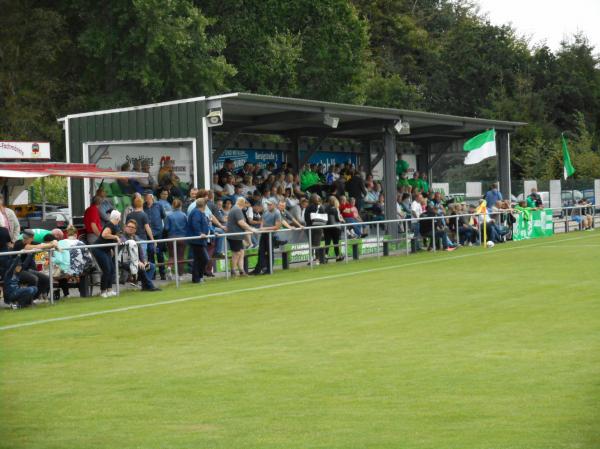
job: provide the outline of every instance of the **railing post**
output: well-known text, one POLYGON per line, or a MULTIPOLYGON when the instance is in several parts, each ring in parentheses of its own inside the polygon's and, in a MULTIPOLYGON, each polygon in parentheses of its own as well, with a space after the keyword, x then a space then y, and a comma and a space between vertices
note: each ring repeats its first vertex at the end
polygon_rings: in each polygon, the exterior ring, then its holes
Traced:
POLYGON ((348 244, 347 225, 345 224, 346 225, 342 227, 344 235, 345 253, 345 262, 347 265, 348 261, 348 249, 349 251, 348 244))
POLYGON ((410 255, 410 251, 411 243, 409 240, 409 228, 411 225, 411 221, 409 220, 408 219, 405 223, 405 231, 406 239, 405 237, 406 255, 408 256, 410 255))
MULTIPOLYGON (((224 262, 225 266, 224 267, 225 271, 226 279, 230 278, 229 268, 228 251, 228 242, 226 238, 225 237, 224 248, 225 255, 224 262)), ((232 254, 232 259, 233 257, 233 252, 232 254)), ((233 267, 232 272, 234 268, 233 267)))
POLYGON ((52 258, 53 254, 53 250, 51 248, 49 251, 48 249, 49 263, 49 296, 51 304, 54 304, 54 292, 53 267, 53 262, 52 258))
POLYGON ((460 243, 460 236, 459 221, 459 217, 457 213, 456 218, 456 234, 455 236, 457 247, 460 243))
POLYGON ((177 240, 173 240, 172 245, 173 243, 173 254, 174 262, 173 260, 174 265, 174 269, 176 284, 176 288, 180 288, 180 283, 178 267, 178 259, 177 244, 177 240))
POLYGON ((380 259, 379 242, 380 238, 379 223, 377 223, 376 226, 377 227, 376 230, 377 230, 376 235, 377 240, 376 245, 377 258, 380 259))
POLYGON ((119 245, 120 244, 116 243, 114 248, 115 254, 115 276, 116 294, 120 296, 120 294, 119 273, 120 269, 118 261, 118 249, 119 245))
POLYGON ((309 227, 308 229, 308 233, 309 253, 309 263, 311 270, 313 267, 312 248, 312 234, 311 227, 309 227))
POLYGON ((434 253, 436 250, 436 244, 435 225, 435 218, 433 217, 431 218, 432 224, 432 246, 434 253))
POLYGON ((272 235, 272 231, 268 231, 267 236, 269 245, 268 246, 269 267, 269 274, 273 274, 273 256, 272 235))

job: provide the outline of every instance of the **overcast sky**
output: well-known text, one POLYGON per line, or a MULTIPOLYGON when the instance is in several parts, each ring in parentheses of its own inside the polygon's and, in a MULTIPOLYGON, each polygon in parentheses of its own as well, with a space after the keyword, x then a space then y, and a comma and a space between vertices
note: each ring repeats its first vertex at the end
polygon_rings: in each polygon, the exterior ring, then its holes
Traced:
POLYGON ((595 53, 600 53, 600 0, 476 0, 480 4, 482 13, 488 13, 490 21, 494 24, 506 24, 511 23, 518 33, 531 38, 530 43, 534 44, 544 40, 551 49, 555 50, 559 48, 562 39, 582 30, 595 48, 595 53))

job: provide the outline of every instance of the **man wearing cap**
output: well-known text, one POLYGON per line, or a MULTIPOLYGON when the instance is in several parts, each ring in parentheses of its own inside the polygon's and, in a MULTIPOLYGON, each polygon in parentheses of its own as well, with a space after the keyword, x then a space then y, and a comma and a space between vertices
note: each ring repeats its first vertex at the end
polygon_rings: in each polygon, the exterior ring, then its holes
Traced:
MULTIPOLYGON (((41 296, 45 299, 49 292, 49 288, 50 284, 48 275, 41 272, 37 271, 33 256, 28 258, 26 253, 19 256, 21 263, 21 270, 18 274, 19 280, 26 285, 38 288, 34 298, 41 296)), ((45 243, 39 243, 34 241, 34 231, 26 228, 23 232, 23 238, 14 243, 13 251, 31 250, 52 249, 58 248, 58 242, 55 240, 45 243)))
POLYGON ((271 247, 271 258, 274 246, 273 244, 274 240, 273 238, 274 234, 266 231, 277 231, 281 226, 281 214, 277 208, 275 200, 269 199, 267 202, 267 209, 262 216, 262 223, 260 229, 263 232, 260 237, 258 253, 258 262, 251 274, 255 275, 272 273, 271 268, 272 265, 269 261, 269 250, 271 247), (271 240, 271 244, 269 243, 269 239, 271 240))

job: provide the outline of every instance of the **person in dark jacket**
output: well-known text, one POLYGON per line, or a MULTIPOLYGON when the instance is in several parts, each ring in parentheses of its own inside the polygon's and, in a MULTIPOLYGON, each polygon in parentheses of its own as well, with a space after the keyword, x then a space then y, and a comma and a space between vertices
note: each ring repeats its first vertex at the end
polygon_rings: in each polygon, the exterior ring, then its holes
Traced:
MULTIPOLYGON (((21 261, 19 256, 15 256, 10 263, 9 266, 4 275, 4 302, 11 305, 11 308, 16 309, 26 307, 31 305, 34 297, 37 293, 37 287, 33 286, 23 287, 20 286, 19 274, 22 269, 21 261)), ((33 259, 33 254, 26 254, 26 262, 28 263, 29 259, 33 259)))
MULTIPOLYGON (((172 238, 185 237, 187 234, 187 215, 182 210, 182 203, 180 199, 175 199, 172 204, 173 209, 172 213, 167 216, 165 220, 165 229, 168 238, 172 238)), ((183 262, 185 258, 185 241, 179 240, 175 244, 176 246, 178 262, 178 272, 180 277, 185 273, 185 263, 183 262)), ((174 251, 171 243, 169 246, 171 254, 170 255, 170 260, 171 264, 174 264, 174 251)))
POLYGON ((192 269, 192 283, 200 283, 204 281, 204 272, 209 259, 206 247, 207 245, 207 237, 209 230, 208 220, 204 212, 206 208, 206 198, 200 198, 196 200, 196 208, 188 215, 187 232, 187 237, 202 237, 197 239, 189 240, 190 249, 193 258, 192 269))
POLYGON ((367 192, 364 180, 361 176, 357 170, 353 170, 351 179, 346 183, 346 189, 348 192, 350 197, 356 198, 356 205, 359 212, 362 210, 364 197, 366 196, 367 192))
MULTIPOLYGON (((326 214, 321 204, 321 198, 316 194, 312 194, 310 198, 310 203, 304 212, 304 219, 307 227, 320 226, 327 224, 327 220, 321 221, 315 221, 310 215, 314 213, 322 214, 326 214)), ((315 259, 314 263, 319 265, 319 261, 324 261, 324 252, 320 245, 323 234, 323 228, 311 229, 310 233, 311 243, 314 253, 315 259)))
POLYGON ((434 238, 434 229, 435 231, 435 240, 436 248, 443 248, 444 251, 453 251, 455 248, 448 246, 448 242, 446 230, 442 220, 437 213, 437 211, 432 205, 427 206, 426 213, 421 217, 425 219, 420 222, 420 232, 423 237, 429 237, 429 250, 433 250, 434 238))
MULTIPOLYGON (((339 244, 340 240, 341 228, 338 226, 336 227, 324 228, 325 251, 328 251, 330 243, 333 243, 334 251, 338 262, 345 259, 340 254, 339 244)), ((339 209, 339 202, 335 196, 330 196, 325 210, 328 216, 328 225, 338 225, 343 223, 343 219, 341 216, 339 209)))
MULTIPOLYGON (((147 192, 145 195, 144 211, 148 217, 149 223, 154 239, 160 239, 163 237, 164 225, 164 220, 166 217, 166 213, 162 205, 154 201, 154 197, 151 192, 147 192)), ((159 271, 161 280, 166 280, 166 274, 164 260, 164 253, 166 249, 164 241, 159 243, 149 243, 147 246, 147 251, 148 261, 157 264, 159 271)))

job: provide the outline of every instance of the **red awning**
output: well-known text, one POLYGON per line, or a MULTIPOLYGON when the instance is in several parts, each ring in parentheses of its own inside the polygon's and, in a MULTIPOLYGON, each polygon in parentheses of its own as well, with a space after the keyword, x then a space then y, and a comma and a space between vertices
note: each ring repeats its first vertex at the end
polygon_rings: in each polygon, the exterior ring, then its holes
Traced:
POLYGON ((123 179, 132 179, 130 178, 144 179, 148 177, 148 173, 117 171, 99 168, 94 164, 72 163, 6 163, 0 165, 0 177, 11 178, 24 178, 54 176, 58 176, 76 178, 123 179))

